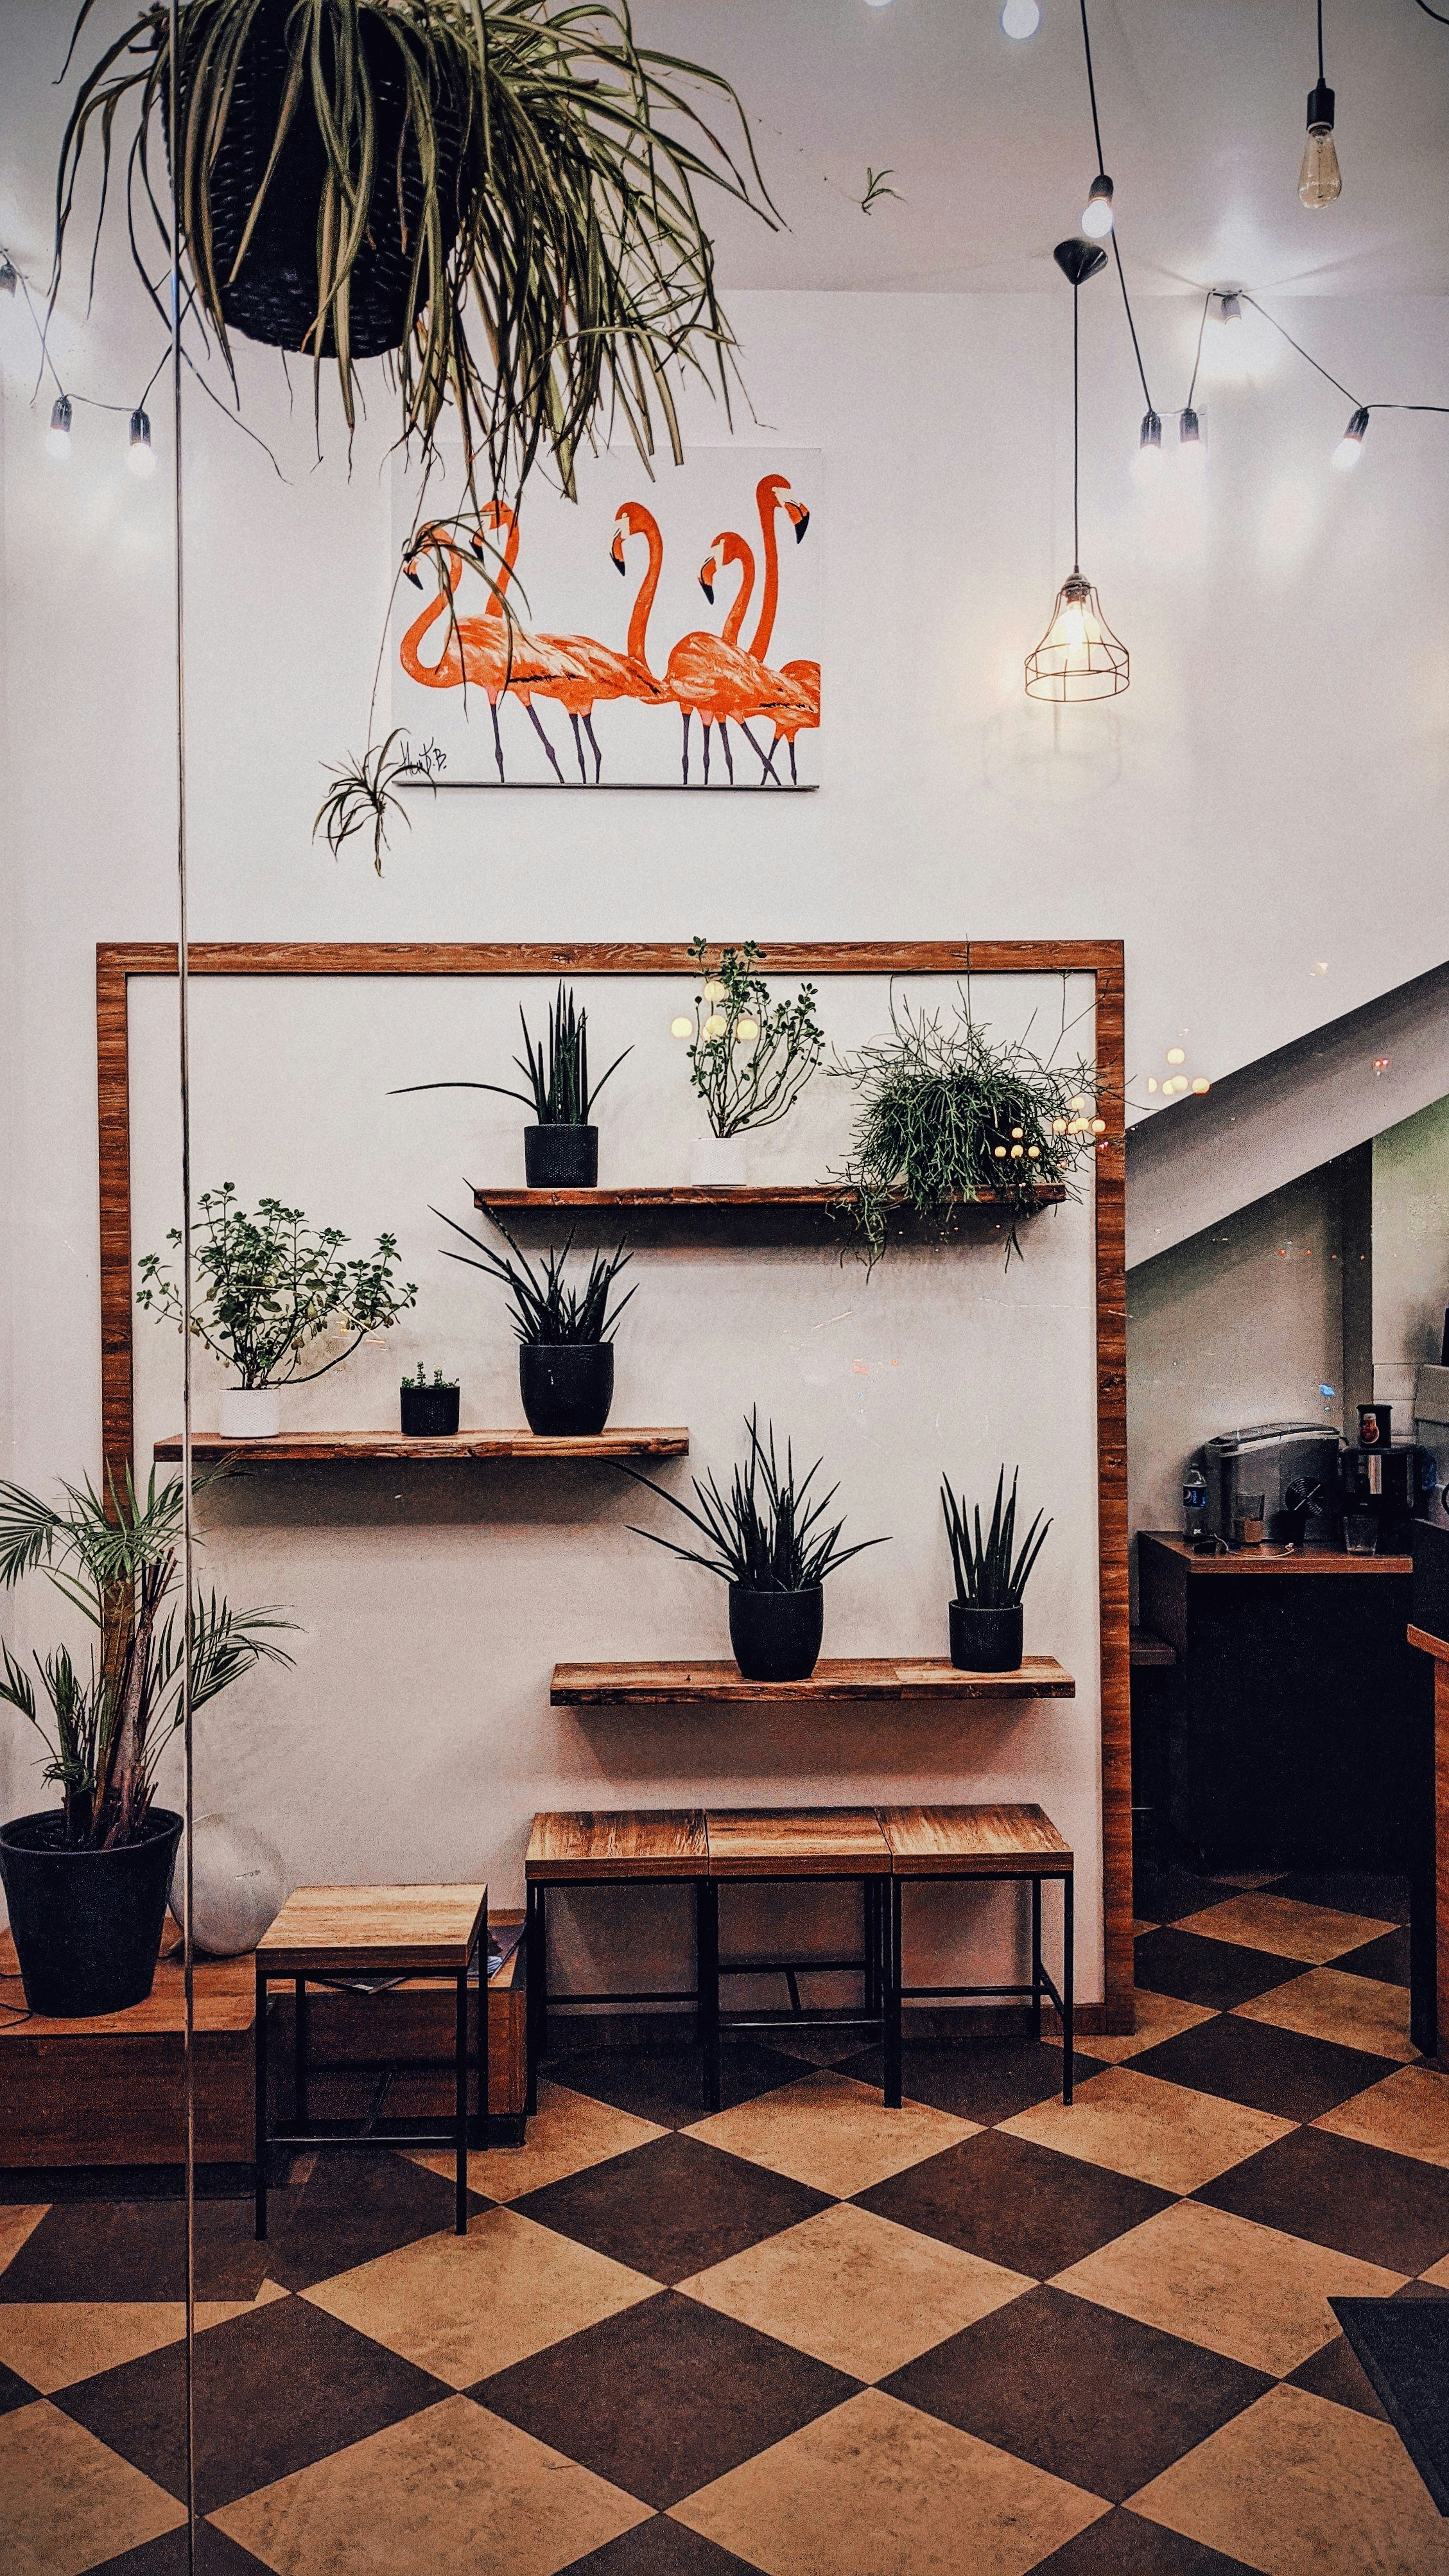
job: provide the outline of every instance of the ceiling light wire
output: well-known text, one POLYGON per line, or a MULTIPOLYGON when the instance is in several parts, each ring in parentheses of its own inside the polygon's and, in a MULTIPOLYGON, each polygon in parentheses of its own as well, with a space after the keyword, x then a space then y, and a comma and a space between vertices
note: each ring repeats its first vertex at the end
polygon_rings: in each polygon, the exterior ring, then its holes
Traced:
POLYGON ((1200 364, 1206 320, 1215 290, 1210 288, 1205 295, 1198 333, 1194 365, 1185 408, 1189 411, 1193 409, 1193 401, 1200 364))

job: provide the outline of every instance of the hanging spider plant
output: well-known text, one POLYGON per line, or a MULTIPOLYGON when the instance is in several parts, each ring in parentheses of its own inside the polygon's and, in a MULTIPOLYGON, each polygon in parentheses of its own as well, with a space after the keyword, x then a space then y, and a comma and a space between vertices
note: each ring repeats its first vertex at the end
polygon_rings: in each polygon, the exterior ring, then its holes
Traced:
POLYGON ((326 773, 334 781, 313 823, 313 838, 323 831, 335 858, 351 836, 372 829, 375 872, 380 876, 390 817, 399 816, 411 827, 411 819, 395 791, 399 782, 411 777, 436 786, 433 771, 446 757, 436 750, 414 755, 400 727, 362 756, 352 755, 326 773), (393 749, 401 741, 401 753, 393 749))

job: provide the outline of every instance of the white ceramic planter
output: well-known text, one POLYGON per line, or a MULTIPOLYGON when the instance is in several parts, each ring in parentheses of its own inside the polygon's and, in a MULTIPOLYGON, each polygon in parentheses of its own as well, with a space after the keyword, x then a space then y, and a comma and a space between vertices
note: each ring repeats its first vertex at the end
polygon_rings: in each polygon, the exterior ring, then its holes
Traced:
POLYGON ((276 1388, 252 1389, 228 1389, 223 1390, 220 1406, 220 1434, 224 1439, 235 1440, 261 1439, 276 1436, 280 1429, 280 1398, 276 1388))
POLYGON ((690 1154, 690 1180, 699 1185, 744 1186, 748 1179, 748 1138, 746 1133, 722 1139, 711 1133, 692 1142, 690 1154))

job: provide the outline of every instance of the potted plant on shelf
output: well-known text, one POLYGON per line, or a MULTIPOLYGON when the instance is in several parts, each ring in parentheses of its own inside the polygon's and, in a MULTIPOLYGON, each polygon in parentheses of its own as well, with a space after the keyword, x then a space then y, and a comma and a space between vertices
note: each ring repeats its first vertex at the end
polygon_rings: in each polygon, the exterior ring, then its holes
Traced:
MULTIPOLYGON (((60 1790, 60 1805, 0 1825, 0 1865, 27 2003, 35 2014, 75 2017, 122 2010, 145 1999, 151 1990, 182 1817, 155 1804, 156 1773, 163 1751, 180 1724, 187 1626, 179 1600, 183 1486, 177 1476, 158 1488, 153 1473, 143 1497, 129 1483, 103 1500, 90 1486, 66 1487, 59 1511, 14 1485, 0 1485, 0 1583, 7 1588, 38 1570, 97 1633, 88 1666, 77 1667, 65 1643, 33 1658, 52 1728, 38 1712, 35 1680, 7 1645, 0 1649, 0 1697, 38 1729, 51 1751, 44 1776, 60 1790)), ((267 1632, 291 1626, 270 1608, 232 1612, 224 1598, 197 1589, 191 1609, 190 1698, 197 1710, 261 1661, 292 1662, 267 1632)))
MULTIPOLYGON (((399 1256, 395 1237, 382 1232, 372 1253, 346 1262, 339 1257, 350 1238, 334 1228, 311 1229, 303 1212, 262 1197, 254 1218, 237 1206, 235 1186, 231 1181, 201 1195, 199 1237, 192 1251, 199 1287, 190 1330, 216 1358, 235 1370, 239 1383, 222 1393, 220 1430, 225 1439, 274 1437, 280 1427, 279 1387, 310 1382, 348 1358, 370 1334, 389 1329, 416 1300, 416 1285, 393 1279, 399 1256), (345 1348, 317 1368, 302 1370, 303 1355, 323 1337, 336 1331, 350 1335, 345 1348)), ((137 1305, 182 1329, 181 1291, 154 1253, 142 1258, 137 1305)), ((182 1234, 173 1228, 166 1240, 179 1249, 182 1234)))
POLYGON ((474 1088, 517 1100, 534 1110, 536 1123, 524 1128, 525 1179, 529 1189, 588 1189, 598 1186, 598 1129, 591 1121, 594 1102, 612 1073, 633 1049, 626 1048, 591 1087, 588 1067, 587 1010, 576 1008, 573 992, 560 981, 556 1001, 549 1011, 547 1040, 535 1046, 521 1008, 525 1059, 512 1059, 529 1084, 529 1091, 478 1081, 452 1081, 399 1087, 394 1096, 442 1088, 474 1088))
POLYGON ((515 1258, 500 1255, 439 1210, 432 1211, 473 1246, 473 1254, 446 1254, 499 1279, 507 1286, 514 1304, 514 1329, 519 1342, 520 1385, 523 1408, 531 1430, 540 1437, 593 1437, 604 1429, 612 1402, 614 1379, 613 1331, 634 1290, 632 1286, 611 1307, 609 1294, 630 1257, 622 1242, 613 1254, 594 1253, 588 1277, 579 1291, 564 1276, 574 1238, 571 1232, 561 1251, 547 1250, 538 1271, 494 1214, 484 1209, 515 1258))
POLYGON ((460 1390, 458 1380, 444 1380, 441 1370, 434 1368, 431 1384, 421 1363, 415 1376, 403 1376, 400 1387, 400 1418, 402 1434, 407 1437, 445 1437, 458 1434, 460 1414, 460 1390))
POLYGON ((671 1022, 671 1034, 686 1041, 690 1079, 706 1114, 707 1130, 691 1150, 691 1180, 735 1187, 746 1181, 747 1135, 780 1122, 790 1113, 821 1060, 825 1035, 815 1020, 816 987, 803 983, 792 1001, 772 1002, 768 985, 758 969, 766 953, 753 941, 722 949, 717 967, 707 968, 707 941, 696 935, 688 952, 705 974, 701 991, 694 996, 693 1015, 680 1014, 671 1022))
POLYGON ((1014 1470, 1010 1496, 1004 1500, 1004 1464, 1001 1470, 989 1527, 983 1540, 980 1506, 975 1507, 971 1524, 946 1477, 942 1483, 942 1507, 955 1571, 956 1593, 949 1606, 951 1662, 960 1669, 987 1672, 1016 1671, 1022 1663, 1024 1590, 1051 1524, 1039 1511, 1014 1556, 1018 1470, 1014 1470))
POLYGON ((838 1175, 837 1210, 857 1231, 868 1264, 885 1249, 888 1220, 894 1208, 908 1207, 944 1236, 961 1204, 986 1197, 1010 1211, 1007 1262, 1019 1250, 1018 1226, 1042 1207, 1041 1188, 1065 1184, 1106 1133, 1106 1121, 1096 1114, 1094 1069, 1083 1060, 1062 1068, 1035 1055, 1023 1040, 994 1041, 972 1018, 968 999, 961 998, 951 1020, 892 1001, 890 1034, 831 1064, 829 1074, 852 1081, 859 1095, 847 1164, 838 1175))
POLYGON ((634 1533, 723 1578, 728 1585, 730 1638, 738 1668, 747 1679, 768 1683, 808 1679, 819 1659, 823 1633, 823 1585, 828 1575, 882 1538, 840 1547, 843 1520, 821 1526, 837 1487, 812 1502, 810 1490, 821 1460, 797 1481, 789 1441, 783 1471, 778 1464, 772 1423, 761 1439, 754 1408, 746 1420, 749 1448, 744 1468, 736 1466, 728 1495, 721 1494, 713 1474, 692 1480, 700 1508, 697 1512, 652 1480, 617 1462, 623 1472, 678 1510, 708 1542, 708 1554, 645 1529, 634 1533))

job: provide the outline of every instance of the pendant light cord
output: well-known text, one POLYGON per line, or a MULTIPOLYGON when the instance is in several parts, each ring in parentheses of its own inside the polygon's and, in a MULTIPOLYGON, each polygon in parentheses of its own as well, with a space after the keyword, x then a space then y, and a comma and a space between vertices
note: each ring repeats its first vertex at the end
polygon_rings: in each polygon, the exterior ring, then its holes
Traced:
POLYGON ((1096 94, 1086 0, 1079 0, 1089 97, 1097 156, 1098 173, 1105 173, 1105 167, 1096 94))
POLYGON ((1209 289, 1205 296, 1200 321, 1196 347, 1194 365, 1187 398, 1186 410, 1192 410, 1197 379, 1200 366, 1206 319, 1212 300, 1214 290, 1209 289))
POLYGON ((1318 81, 1321 86, 1325 83, 1323 32, 1323 0, 1317 0, 1317 41, 1318 63, 1318 81))
MULTIPOLYGON (((1111 244, 1123 302, 1145 401, 1149 412, 1154 409, 1146 375, 1140 344, 1130 303, 1121 254, 1114 223, 1111 244)), ((1079 0, 1086 70, 1098 172, 1105 173, 1105 163, 1095 85, 1086 0, 1079 0)))
POLYGON ((1079 514, 1079 285, 1074 281, 1073 286, 1073 528, 1074 538, 1073 561, 1073 579, 1080 579, 1079 514))

